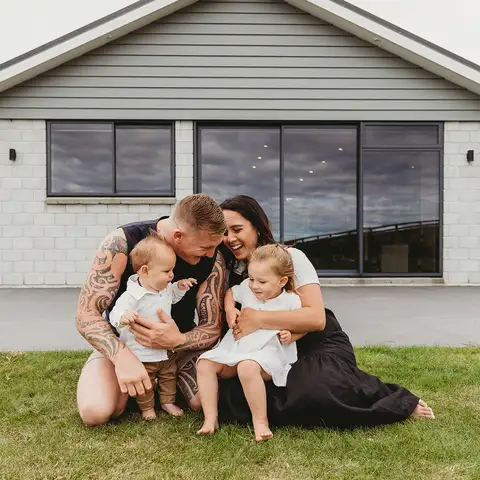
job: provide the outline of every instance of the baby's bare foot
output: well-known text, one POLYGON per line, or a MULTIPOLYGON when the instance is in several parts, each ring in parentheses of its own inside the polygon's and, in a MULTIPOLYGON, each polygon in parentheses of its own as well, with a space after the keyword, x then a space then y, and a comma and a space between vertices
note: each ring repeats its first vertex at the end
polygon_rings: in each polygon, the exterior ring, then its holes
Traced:
POLYGON ((218 429, 219 427, 218 422, 215 418, 215 420, 209 420, 205 419, 203 424, 200 430, 197 431, 197 435, 211 435, 215 433, 218 429))
POLYGON ((254 427, 255 437, 256 441, 259 442, 267 440, 272 438, 273 434, 270 429, 268 423, 261 422, 259 423, 254 423, 254 427))
POLYGON ((412 413, 411 412, 411 417, 414 419, 422 419, 424 418, 435 419, 435 416, 432 409, 422 400, 420 399, 417 405, 412 413))
POLYGON ((148 421, 155 420, 156 418, 156 414, 154 408, 142 411, 142 417, 143 419, 148 421))
POLYGON ((183 416, 184 413, 182 409, 174 404, 163 404, 162 403, 161 408, 169 414, 176 417, 183 416))

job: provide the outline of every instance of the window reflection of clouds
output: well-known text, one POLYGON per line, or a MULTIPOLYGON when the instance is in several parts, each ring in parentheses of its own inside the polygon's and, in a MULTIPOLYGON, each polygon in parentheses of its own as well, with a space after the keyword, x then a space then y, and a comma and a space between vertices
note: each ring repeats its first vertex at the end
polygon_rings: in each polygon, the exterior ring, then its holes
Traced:
POLYGON ((266 211, 277 237, 279 232, 279 196, 280 186, 279 173, 280 169, 279 128, 243 128, 239 127, 225 128, 211 128, 203 127, 200 131, 200 145, 202 190, 220 202, 227 198, 239 194, 245 194, 255 197, 266 211))
POLYGON ((89 125, 77 124, 52 124, 51 131, 51 188, 53 193, 111 193, 112 189, 112 127, 108 124, 93 124, 89 125))
POLYGON ((285 213, 285 236, 286 240, 308 236, 352 230, 356 228, 356 193, 357 129, 353 127, 332 128, 312 127, 292 128, 284 129, 285 213))
POLYGON ((435 220, 439 220, 439 182, 440 164, 439 153, 430 151, 365 151, 363 155, 364 213, 364 227, 371 227, 389 224, 435 220))
POLYGON ((117 127, 116 134, 116 157, 117 193, 140 193, 144 192, 165 193, 171 193, 171 159, 170 128, 153 128, 143 127, 127 128, 117 127))
POLYGON ((365 128, 365 146, 429 146, 437 145, 439 141, 438 134, 438 125, 421 125, 417 124, 412 126, 400 125, 367 125, 365 128))

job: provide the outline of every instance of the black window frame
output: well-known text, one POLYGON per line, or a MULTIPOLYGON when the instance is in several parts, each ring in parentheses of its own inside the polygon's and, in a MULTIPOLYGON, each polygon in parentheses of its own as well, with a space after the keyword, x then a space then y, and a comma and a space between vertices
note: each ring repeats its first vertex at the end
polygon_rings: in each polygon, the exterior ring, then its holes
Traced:
POLYGON ((331 128, 353 126, 357 126, 357 225, 358 247, 358 271, 350 271, 317 270, 319 277, 358 278, 443 278, 443 253, 444 170, 444 122, 422 121, 334 121, 330 122, 292 121, 199 121, 194 123, 194 193, 201 193, 201 128, 270 128, 275 127, 279 128, 280 144, 279 172, 280 176, 280 241, 283 242, 284 226, 284 169, 283 146, 283 129, 291 127, 327 127, 331 128), (426 273, 364 273, 364 237, 363 214, 363 166, 362 159, 364 150, 372 150, 379 151, 392 149, 416 151, 418 150, 435 151, 439 153, 440 164, 438 197, 439 205, 439 235, 438 272, 426 273), (437 143, 429 145, 396 145, 366 146, 366 128, 370 126, 434 126, 438 128, 437 143))
POLYGON ((175 161, 175 122, 171 121, 123 121, 101 120, 51 120, 47 121, 47 134, 46 138, 47 154, 47 163, 46 167, 47 183, 47 198, 56 198, 60 197, 71 198, 142 198, 148 197, 165 198, 174 198, 176 194, 175 187, 176 182, 175 161), (53 193, 51 187, 52 162, 51 153, 51 144, 52 126, 58 124, 70 124, 87 125, 100 124, 111 125, 112 129, 112 149, 113 191, 109 193, 53 193), (170 187, 170 191, 167 193, 149 192, 147 191, 136 194, 132 193, 116 193, 116 154, 117 148, 116 135, 117 127, 124 128, 161 128, 170 127, 170 166, 171 170, 170 187))

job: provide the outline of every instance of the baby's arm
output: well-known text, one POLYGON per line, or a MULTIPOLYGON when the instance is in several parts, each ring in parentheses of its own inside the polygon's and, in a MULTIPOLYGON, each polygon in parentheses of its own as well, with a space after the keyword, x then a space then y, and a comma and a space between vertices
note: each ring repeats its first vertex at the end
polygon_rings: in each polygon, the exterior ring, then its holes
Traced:
POLYGON ((124 292, 119 298, 109 316, 111 325, 117 328, 117 329, 130 324, 134 322, 138 316, 138 312, 136 311, 137 303, 136 299, 128 292, 124 292))
POLYGON ((225 295, 224 304, 226 315, 227 322, 230 328, 233 328, 236 322, 236 320, 240 312, 235 306, 235 300, 233 290, 229 289, 225 295))
POLYGON ((172 292, 172 304, 175 304, 179 302, 190 289, 193 285, 197 284, 197 280, 194 278, 186 278, 188 279, 183 279, 170 285, 172 292))

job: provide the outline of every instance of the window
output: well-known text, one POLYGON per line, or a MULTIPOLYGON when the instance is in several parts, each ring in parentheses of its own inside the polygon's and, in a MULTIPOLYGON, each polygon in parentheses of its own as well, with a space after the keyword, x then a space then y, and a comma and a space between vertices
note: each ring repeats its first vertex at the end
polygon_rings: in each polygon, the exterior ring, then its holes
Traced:
POLYGON ((109 122, 51 122, 49 126, 48 187, 48 196, 174 196, 174 143, 173 126, 169 124, 128 124, 109 122))
POLYGON ((197 130, 197 190, 206 192, 219 201, 238 194, 254 196, 265 209, 271 221, 277 239, 304 251, 322 275, 385 276, 440 275, 441 246, 440 241, 442 145, 443 141, 441 124, 435 123, 383 123, 367 122, 348 125, 223 125, 201 124, 197 130))
POLYGON ((363 222, 363 272, 370 274, 432 274, 440 272, 440 212, 441 200, 440 196, 441 160, 441 131, 438 124, 426 125, 407 124, 387 125, 366 124, 364 129, 365 133, 365 142, 362 150, 363 222))

